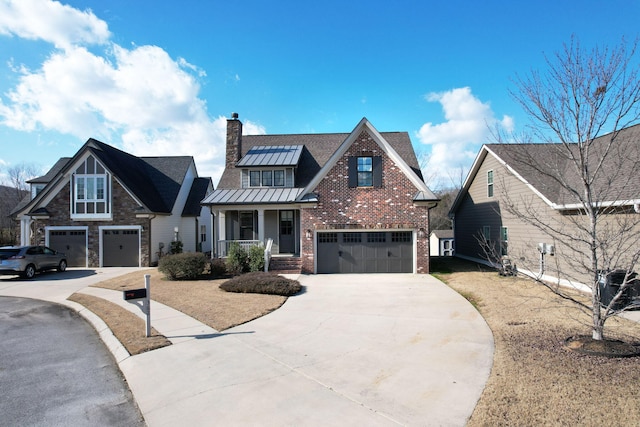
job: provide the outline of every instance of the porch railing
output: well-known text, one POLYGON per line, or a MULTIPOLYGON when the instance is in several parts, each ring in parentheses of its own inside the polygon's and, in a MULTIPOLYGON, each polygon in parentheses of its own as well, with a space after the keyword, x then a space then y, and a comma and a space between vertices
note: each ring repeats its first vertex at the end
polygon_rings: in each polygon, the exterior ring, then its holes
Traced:
POLYGON ((233 242, 238 244, 244 249, 248 251, 252 246, 261 246, 264 244, 259 240, 219 240, 218 243, 218 257, 226 257, 228 253, 230 247, 233 242))

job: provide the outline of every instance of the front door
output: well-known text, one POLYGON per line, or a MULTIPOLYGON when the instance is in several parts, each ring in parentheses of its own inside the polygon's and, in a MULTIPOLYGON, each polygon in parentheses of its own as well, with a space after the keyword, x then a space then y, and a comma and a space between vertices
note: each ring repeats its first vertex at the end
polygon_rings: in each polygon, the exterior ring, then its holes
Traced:
POLYGON ((294 224, 294 210, 284 210, 279 212, 279 253, 295 253, 294 224))

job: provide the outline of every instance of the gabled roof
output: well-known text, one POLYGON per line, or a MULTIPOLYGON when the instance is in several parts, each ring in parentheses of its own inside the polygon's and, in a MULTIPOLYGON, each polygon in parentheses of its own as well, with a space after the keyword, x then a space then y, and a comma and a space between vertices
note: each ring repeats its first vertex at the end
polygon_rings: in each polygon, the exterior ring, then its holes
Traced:
POLYGON ((441 239, 453 239, 454 237, 454 231, 451 229, 446 229, 444 230, 434 230, 431 232, 436 238, 441 239))
MULTIPOLYGON (((581 189, 580 177, 569 156, 570 150, 572 155, 577 155, 577 144, 571 144, 568 150, 559 144, 549 143, 539 144, 487 144, 482 147, 450 211, 453 214, 471 185, 487 155, 491 155, 509 170, 512 174, 526 185, 547 204, 554 209, 562 210, 579 208, 578 200, 567 190, 566 186, 581 189), (558 181, 559 177, 565 184, 558 181)), ((591 170, 596 170, 597 164, 605 159, 599 174, 595 177, 592 187, 596 200, 601 206, 622 205, 631 205, 640 203, 640 175, 637 170, 640 166, 640 124, 619 131, 601 136, 593 140, 590 156, 591 170), (603 151, 612 137, 616 139, 611 151, 605 156, 603 151)))
POLYGON ((44 176, 35 180, 39 183, 49 183, 41 193, 22 208, 33 209, 49 189, 66 174, 71 172, 70 168, 87 153, 94 155, 112 174, 131 195, 137 198, 147 212, 167 214, 171 212, 189 167, 193 164, 193 157, 189 156, 163 157, 137 157, 97 140, 90 138, 78 151, 72 158, 64 158, 57 162, 52 169, 44 176))
POLYGON ((241 159, 237 166, 227 165, 219 182, 217 189, 204 203, 209 204, 233 204, 257 202, 257 203, 292 202, 289 194, 285 196, 281 193, 271 192, 257 193, 251 189, 241 189, 241 174, 242 166, 246 167, 254 163, 246 160, 248 153, 260 153, 255 147, 270 147, 301 147, 295 177, 296 201, 301 202, 315 200, 309 194, 315 187, 314 183, 327 173, 341 155, 351 144, 359 135, 362 130, 367 129, 381 147, 416 185, 416 201, 434 201, 439 200, 424 183, 416 155, 407 132, 378 132, 365 117, 364 117, 351 133, 299 134, 277 135, 243 135, 241 159), (230 192, 222 190, 235 190, 230 192))
POLYGON ((200 203, 207 195, 211 182, 211 178, 195 178, 193 182, 182 213, 182 216, 199 216, 202 208, 200 203))
POLYGON ((253 146, 242 159, 237 164, 238 167, 262 166, 297 166, 301 156, 303 148, 303 145, 285 145, 281 146, 253 146))
POLYGON ((62 157, 53 165, 45 175, 28 180, 27 183, 32 184, 46 184, 50 182, 64 167, 68 162, 72 158, 68 157, 62 157))

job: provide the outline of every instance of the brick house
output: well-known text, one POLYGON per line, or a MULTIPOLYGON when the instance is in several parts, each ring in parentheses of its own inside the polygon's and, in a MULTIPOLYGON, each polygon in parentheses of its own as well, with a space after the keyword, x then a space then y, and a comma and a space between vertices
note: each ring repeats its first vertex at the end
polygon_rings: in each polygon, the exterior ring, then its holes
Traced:
POLYGON ((215 255, 224 257, 231 242, 239 242, 244 245, 261 244, 272 241, 272 269, 283 262, 305 273, 403 272, 429 273, 429 210, 439 201, 424 182, 407 132, 378 132, 366 118, 362 119, 351 133, 272 135, 242 135, 242 124, 234 113, 227 126, 226 166, 217 189, 201 203, 210 208, 214 217, 214 233, 217 239, 215 255))
POLYGON ((83 267, 146 266, 155 264, 163 253, 167 253, 171 242, 177 238, 182 242, 184 251, 211 251, 211 244, 209 240, 211 221, 209 210, 200 206, 200 201, 214 190, 211 179, 198 176, 193 157, 187 156, 165 157, 137 157, 90 138, 73 157, 61 158, 44 176, 30 180, 31 194, 12 212, 19 224, 20 245, 43 244, 67 254, 69 266, 83 267))

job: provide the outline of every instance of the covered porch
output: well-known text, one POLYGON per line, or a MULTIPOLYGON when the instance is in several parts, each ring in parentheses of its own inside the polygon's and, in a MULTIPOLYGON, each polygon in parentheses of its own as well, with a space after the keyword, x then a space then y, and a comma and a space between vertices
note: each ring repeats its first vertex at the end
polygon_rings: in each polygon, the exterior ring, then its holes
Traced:
POLYGON ((273 256, 283 255, 290 256, 299 256, 301 243, 300 209, 282 208, 258 208, 252 209, 247 207, 240 209, 221 209, 213 211, 213 226, 216 243, 214 251, 214 257, 226 257, 231 243, 236 242, 242 247, 247 249, 255 245, 266 245, 268 240, 272 239, 271 252, 273 256))

